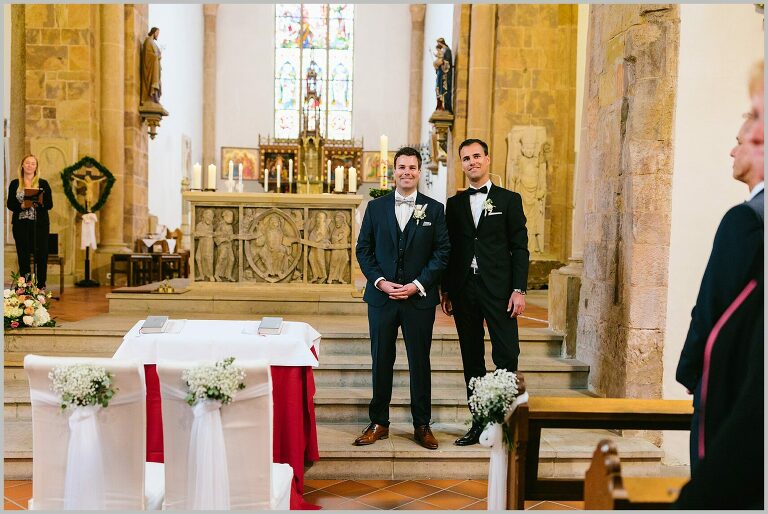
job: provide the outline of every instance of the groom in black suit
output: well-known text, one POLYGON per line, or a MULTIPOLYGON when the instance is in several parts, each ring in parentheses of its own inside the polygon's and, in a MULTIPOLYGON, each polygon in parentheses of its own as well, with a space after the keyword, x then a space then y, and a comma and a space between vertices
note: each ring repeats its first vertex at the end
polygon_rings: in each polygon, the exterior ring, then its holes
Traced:
MULTIPOLYGON (((492 359, 498 369, 517 371, 519 351, 517 316, 524 312, 529 260, 527 229, 520 194, 490 183, 490 160, 487 143, 477 139, 467 139, 459 147, 460 163, 469 181, 469 188, 448 199, 446 214, 451 246, 449 264, 442 283, 442 309, 448 316, 453 315, 458 333, 468 398, 471 394, 469 383, 472 377, 483 377, 486 373, 484 354, 484 319, 488 327, 492 345, 492 359)), ((455 441, 456 446, 476 445, 484 427, 475 421, 465 435, 455 441)))
POLYGON ((436 449, 438 444, 429 426, 431 415, 431 374, 429 357, 436 306, 439 302, 438 285, 447 263, 450 249, 443 204, 417 192, 421 166, 421 157, 418 151, 405 146, 395 154, 395 173, 396 191, 369 202, 357 241, 356 256, 367 282, 363 299, 368 303, 368 316, 371 341, 373 397, 369 406, 370 423, 353 445, 367 445, 388 437, 389 417, 398 328, 402 329, 409 364, 411 408, 416 442, 428 449, 436 449))

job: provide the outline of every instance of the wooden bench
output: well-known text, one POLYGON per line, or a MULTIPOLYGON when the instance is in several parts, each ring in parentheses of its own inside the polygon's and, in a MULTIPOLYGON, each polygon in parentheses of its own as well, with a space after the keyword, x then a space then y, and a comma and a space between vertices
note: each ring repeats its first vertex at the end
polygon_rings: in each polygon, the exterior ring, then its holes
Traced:
POLYGON ((538 466, 541 432, 544 428, 595 429, 689 430, 693 411, 691 401, 681 400, 603 398, 541 397, 532 396, 527 404, 520 405, 508 421, 514 444, 509 456, 507 498, 507 508, 513 510, 523 510, 525 500, 558 500, 581 501, 584 495, 584 481, 579 479, 561 478, 538 478, 538 466))
POLYGON ((599 442, 593 455, 590 467, 586 472, 584 490, 585 510, 618 510, 637 509, 650 510, 667 509, 678 497, 681 489, 690 477, 622 477, 620 460, 615 445, 611 440, 606 439, 599 442))

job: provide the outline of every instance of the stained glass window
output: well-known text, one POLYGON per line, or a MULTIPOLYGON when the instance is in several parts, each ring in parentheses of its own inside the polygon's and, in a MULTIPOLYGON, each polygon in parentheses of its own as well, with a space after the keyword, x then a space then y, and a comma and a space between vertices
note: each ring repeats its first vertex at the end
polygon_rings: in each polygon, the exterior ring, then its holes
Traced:
POLYGON ((302 124, 301 120, 307 89, 307 73, 311 66, 317 73, 317 90, 320 96, 321 123, 320 132, 327 139, 352 139, 353 34, 354 4, 276 4, 275 15, 275 136, 279 138, 297 138, 302 124))

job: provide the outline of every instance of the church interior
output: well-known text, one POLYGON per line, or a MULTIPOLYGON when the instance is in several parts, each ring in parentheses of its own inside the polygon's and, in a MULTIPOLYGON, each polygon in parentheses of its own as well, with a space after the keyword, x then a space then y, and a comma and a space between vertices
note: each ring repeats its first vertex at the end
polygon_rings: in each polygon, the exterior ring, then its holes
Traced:
MULTIPOLYGON (((732 149, 749 104, 748 83, 751 66, 764 57, 764 4, 3 4, 4 68, 3 94, 5 198, 25 156, 34 155, 52 194, 47 270, 48 310, 55 323, 32 327, 4 326, 4 508, 26 509, 56 488, 36 476, 41 463, 25 356, 117 358, 148 315, 162 315, 191 324, 213 319, 235 326, 272 315, 307 326, 311 350, 306 363, 281 369, 271 359, 276 433, 289 404, 304 402, 310 418, 287 418, 286 434, 311 422, 311 439, 301 448, 275 448, 295 460, 290 508, 345 510, 484 510, 491 508, 488 446, 453 446, 470 423, 458 337, 453 320, 437 309, 431 348, 432 428, 441 446, 432 452, 412 440, 407 352, 399 338, 392 393, 390 438, 365 448, 350 445, 367 423, 371 391, 371 345, 363 291, 366 280, 355 257, 355 245, 368 201, 393 187, 394 153, 404 145, 417 149, 423 159, 418 191, 442 203, 469 186, 459 160, 459 143, 470 137, 488 142, 492 184, 520 193, 527 222, 529 261, 527 308, 519 320, 520 364, 531 401, 525 443, 509 455, 506 509, 567 510, 590 508, 583 484, 602 442, 609 438, 629 491, 633 477, 661 477, 640 488, 678 491, 690 477, 690 396, 674 376, 719 222, 729 208, 748 199, 749 189, 732 177, 732 149), (537 418, 535 397, 564 399, 562 417, 582 399, 636 399, 615 427, 584 414, 578 423, 537 418), (300 382, 299 399, 277 390, 292 379, 300 382), (679 412, 654 411, 659 400, 672 400, 679 412)), ((14 289, 19 266, 10 210, 6 209, 3 259, 4 287, 14 289)), ((168 431, 161 421, 159 446, 169 457, 168 431)), ((487 370, 493 371, 489 334, 485 335, 487 370)), ((147 431, 147 461, 156 442, 147 431)), ((172 495, 166 461, 166 503, 172 495)), ((237 345, 245 331, 220 344, 237 345)))

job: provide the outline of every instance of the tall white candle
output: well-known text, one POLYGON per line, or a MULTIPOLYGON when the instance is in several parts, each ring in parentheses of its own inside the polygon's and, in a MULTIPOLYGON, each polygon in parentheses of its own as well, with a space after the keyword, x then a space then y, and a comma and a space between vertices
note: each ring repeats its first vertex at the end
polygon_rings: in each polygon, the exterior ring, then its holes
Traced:
POLYGON ((269 176, 268 178, 269 171, 265 167, 264 172, 264 191, 267 192, 268 192, 269 176))
POLYGON ((288 176, 289 184, 289 193, 293 180, 293 159, 289 159, 289 172, 288 176))
POLYGON ((281 189, 281 164, 277 163, 276 182, 276 192, 280 193, 281 189))
POLYGON ((228 165, 228 180, 231 181, 234 179, 233 174, 234 164, 232 160, 230 158, 228 165))
POLYGON ((353 193, 357 191, 357 171, 354 167, 350 167, 348 171, 348 188, 349 192, 353 193))
POLYGON ((243 180, 243 164, 242 162, 238 164, 238 180, 241 184, 243 180))
POLYGON ((335 168, 334 187, 334 191, 339 193, 343 192, 344 188, 344 170, 343 166, 338 166, 335 168))
POLYGON ((193 167, 192 188, 198 190, 202 189, 202 169, 200 163, 195 163, 193 167))
POLYGON ((331 174, 331 160, 328 160, 327 163, 327 176, 328 192, 330 192, 331 174))
POLYGON ((216 168, 215 164, 210 164, 208 167, 208 177, 207 188, 216 190, 216 168))
POLYGON ((380 140, 380 188, 388 188, 387 166, 387 162, 388 152, 387 148, 388 144, 388 137, 385 135, 381 135, 380 140))

